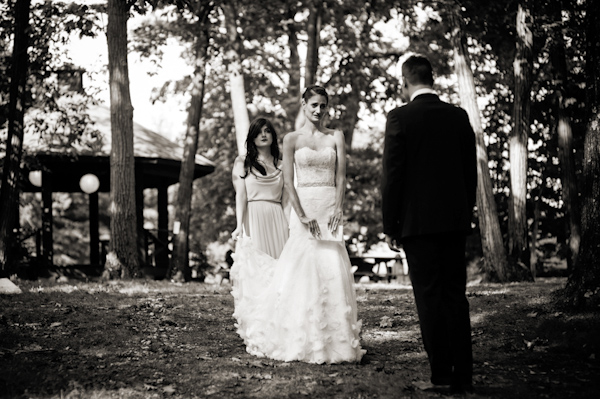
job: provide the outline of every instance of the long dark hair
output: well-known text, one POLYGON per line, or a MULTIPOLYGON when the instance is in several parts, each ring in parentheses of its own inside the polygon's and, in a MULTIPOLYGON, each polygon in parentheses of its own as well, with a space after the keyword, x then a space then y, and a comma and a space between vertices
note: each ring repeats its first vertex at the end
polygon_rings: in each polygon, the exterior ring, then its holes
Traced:
POLYGON ((273 126, 269 120, 265 118, 259 117, 254 120, 250 125, 246 141, 246 147, 247 151, 244 163, 245 174, 240 177, 245 178, 252 172, 252 168, 258 170, 263 176, 267 174, 266 170, 258 161, 258 150, 254 141, 261 132, 263 127, 266 125, 270 132, 272 137, 272 142, 270 148, 270 152, 273 157, 274 166, 278 169, 278 162, 280 158, 280 152, 277 140, 277 135, 273 126))

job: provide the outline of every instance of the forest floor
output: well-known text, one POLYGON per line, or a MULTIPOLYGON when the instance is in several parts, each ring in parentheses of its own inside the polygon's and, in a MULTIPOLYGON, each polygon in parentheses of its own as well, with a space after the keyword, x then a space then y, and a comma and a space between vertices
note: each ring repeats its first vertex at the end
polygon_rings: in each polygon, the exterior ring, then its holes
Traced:
MULTIPOLYGON (((296 362, 287 363, 257 358, 247 354, 242 341, 235 331, 230 286, 201 283, 176 284, 165 281, 144 281, 70 282, 60 283, 16 281, 24 293, 15 295, 0 295, 0 398, 277 398, 437 398, 445 395, 418 390, 418 381, 429 380, 428 363, 422 346, 412 293, 409 286, 385 283, 357 284, 359 316, 363 321, 362 344, 367 353, 360 364, 313 365, 296 362)), ((555 303, 555 292, 564 286, 565 278, 544 278, 534 283, 494 284, 476 284, 468 288, 472 321, 475 365, 475 393, 465 396, 473 398, 597 398, 600 392, 600 312, 573 313, 562 308, 555 303)))

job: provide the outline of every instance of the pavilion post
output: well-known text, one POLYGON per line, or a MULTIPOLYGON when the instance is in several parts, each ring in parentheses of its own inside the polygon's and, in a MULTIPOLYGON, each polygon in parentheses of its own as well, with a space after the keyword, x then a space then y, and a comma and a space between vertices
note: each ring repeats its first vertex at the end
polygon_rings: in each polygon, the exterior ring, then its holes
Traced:
POLYGON ((156 248, 157 266, 167 268, 169 263, 168 248, 169 233, 168 230, 168 185, 162 183, 158 188, 157 198, 158 224, 158 239, 160 243, 160 246, 156 248))
POLYGON ((41 189, 42 195, 42 254, 41 258, 43 267, 46 268, 53 266, 53 227, 52 204, 52 174, 47 171, 42 171, 42 185, 41 189))
POLYGON ((89 201, 89 217, 90 239, 90 263, 92 267, 96 267, 100 265, 100 250, 99 227, 99 196, 97 191, 88 195, 89 201))
POLYGON ((148 248, 144 224, 144 217, 143 213, 144 207, 144 177, 140 166, 136 163, 135 172, 135 190, 136 212, 137 226, 138 242, 140 265, 149 265, 148 252, 148 248))

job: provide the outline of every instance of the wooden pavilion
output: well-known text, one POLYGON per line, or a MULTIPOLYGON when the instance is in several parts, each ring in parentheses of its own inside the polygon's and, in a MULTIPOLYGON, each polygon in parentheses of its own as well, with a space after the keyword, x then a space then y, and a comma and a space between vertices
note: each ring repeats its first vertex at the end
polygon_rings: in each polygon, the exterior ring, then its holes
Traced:
MULTIPOLYGON (((98 192, 110 192, 110 158, 111 140, 110 111, 107 106, 94 106, 88 110, 90 117, 101 136, 100 144, 97 149, 84 151, 67 155, 40 144, 26 136, 24 145, 29 155, 33 156, 37 164, 35 168, 41 172, 41 184, 37 182, 40 187, 33 184, 28 177, 30 170, 23 170, 23 192, 41 192, 43 206, 40 255, 43 267, 53 266, 52 211, 52 193, 57 192, 73 193, 82 191, 80 180, 83 175, 92 174, 98 178, 99 186, 97 190, 89 195, 90 249, 90 266, 102 266, 99 226, 98 192)), ((168 186, 178 183, 183 151, 183 147, 152 131, 134 122, 135 189, 138 231, 144 231, 143 226, 144 189, 150 188, 157 189, 158 232, 149 239, 153 240, 156 266, 165 268, 168 264, 169 221, 168 208, 168 186)), ((196 155, 194 179, 202 177, 213 172, 216 164, 201 155, 196 155)), ((149 237, 146 235, 145 239, 147 251, 149 237)))

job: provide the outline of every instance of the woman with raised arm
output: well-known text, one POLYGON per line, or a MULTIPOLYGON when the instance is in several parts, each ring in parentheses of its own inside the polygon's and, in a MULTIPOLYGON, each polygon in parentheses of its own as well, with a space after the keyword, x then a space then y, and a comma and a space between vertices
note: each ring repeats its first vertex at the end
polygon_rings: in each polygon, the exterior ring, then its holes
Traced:
POLYGON ((250 295, 235 289, 235 277, 233 294, 236 302, 235 316, 239 334, 244 340, 248 352, 257 356, 286 361, 302 361, 310 363, 359 362, 365 352, 361 349, 359 338, 362 323, 357 320, 357 307, 350 261, 344 243, 341 229, 345 182, 345 144, 343 132, 322 127, 322 121, 327 112, 328 95, 324 88, 317 86, 308 87, 302 97, 302 111, 306 120, 302 128, 285 136, 283 144, 283 167, 285 188, 292 206, 290 218, 290 235, 278 260, 270 264, 263 258, 259 260, 242 250, 236 259, 238 270, 243 270, 246 263, 264 265, 266 279, 261 292, 250 295))

